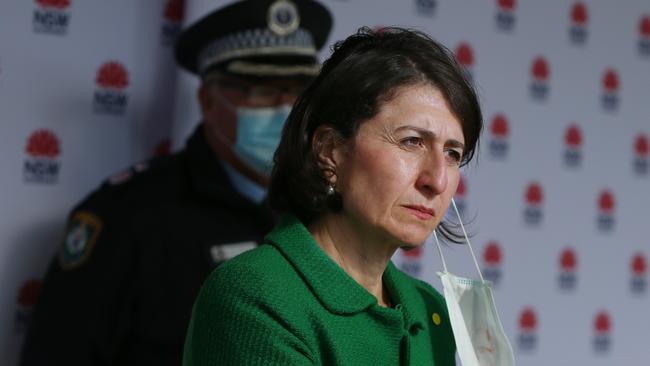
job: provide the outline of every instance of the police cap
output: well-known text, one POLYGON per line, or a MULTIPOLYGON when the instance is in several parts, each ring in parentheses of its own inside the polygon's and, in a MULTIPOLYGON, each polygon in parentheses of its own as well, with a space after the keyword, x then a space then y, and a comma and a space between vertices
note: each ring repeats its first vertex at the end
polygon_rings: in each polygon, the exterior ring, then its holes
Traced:
POLYGON ((177 61, 183 68, 202 77, 213 71, 244 77, 258 78, 273 77, 311 77, 318 73, 320 66, 317 53, 323 47, 332 26, 332 18, 328 10, 318 2, 311 0, 242 0, 223 7, 205 16, 182 32, 176 44, 175 53, 177 61))

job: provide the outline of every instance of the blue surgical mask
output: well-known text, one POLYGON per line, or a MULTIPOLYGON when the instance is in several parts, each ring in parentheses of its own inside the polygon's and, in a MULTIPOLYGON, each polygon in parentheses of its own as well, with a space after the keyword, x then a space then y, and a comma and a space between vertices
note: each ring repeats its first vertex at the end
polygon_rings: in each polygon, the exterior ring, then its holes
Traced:
POLYGON ((273 165, 273 156, 279 144, 283 127, 286 120, 291 110, 291 105, 282 105, 275 107, 254 108, 248 107, 239 107, 236 109, 237 121, 237 138, 233 148, 237 155, 248 164, 260 172, 270 176, 273 165))

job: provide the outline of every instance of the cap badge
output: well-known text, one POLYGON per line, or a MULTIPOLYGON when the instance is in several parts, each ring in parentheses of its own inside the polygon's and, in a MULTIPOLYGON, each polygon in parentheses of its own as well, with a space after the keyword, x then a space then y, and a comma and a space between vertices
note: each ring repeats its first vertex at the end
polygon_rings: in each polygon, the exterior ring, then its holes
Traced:
POLYGON ((293 2, 286 0, 277 0, 269 7, 268 14, 268 28, 279 36, 283 36, 292 33, 298 28, 300 21, 300 17, 296 6, 293 2))

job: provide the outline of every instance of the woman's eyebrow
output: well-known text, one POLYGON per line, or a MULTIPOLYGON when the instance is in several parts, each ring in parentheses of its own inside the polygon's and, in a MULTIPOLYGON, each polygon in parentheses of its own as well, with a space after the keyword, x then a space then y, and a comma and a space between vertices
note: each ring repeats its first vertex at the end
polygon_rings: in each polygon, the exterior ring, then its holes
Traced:
POLYGON ((434 133, 426 129, 417 126, 409 125, 402 125, 395 129, 395 132, 399 132, 405 130, 412 130, 426 137, 435 137, 434 133))
MULTIPOLYGON (((402 125, 395 129, 395 132, 406 130, 412 130, 420 134, 421 136, 432 139, 436 137, 435 133, 431 131, 417 126, 409 125, 402 125)), ((466 146, 461 142, 455 139, 449 139, 445 144, 453 147, 460 148, 464 150, 466 146)))
POLYGON ((459 148, 463 150, 464 152, 465 146, 462 142, 454 139, 451 139, 447 141, 447 143, 449 146, 459 148))

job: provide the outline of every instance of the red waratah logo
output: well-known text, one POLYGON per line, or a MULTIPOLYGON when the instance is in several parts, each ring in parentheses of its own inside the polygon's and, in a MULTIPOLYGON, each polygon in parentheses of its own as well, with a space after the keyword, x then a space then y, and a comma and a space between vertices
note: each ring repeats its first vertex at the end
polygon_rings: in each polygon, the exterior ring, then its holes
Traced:
POLYGON ((66 11, 70 4, 70 0, 36 0, 37 7, 34 8, 32 21, 33 31, 37 33, 45 33, 54 34, 62 36, 66 34, 70 19, 70 14, 66 11))
POLYGON ((492 135, 497 138, 506 138, 509 133, 509 129, 508 122, 506 118, 503 114, 497 114, 493 119, 490 128, 492 135))
POLYGON ((617 72, 613 68, 609 68, 604 71, 603 76, 601 82, 602 82, 603 92, 601 99, 602 99, 602 105, 605 110, 614 111, 618 109, 619 102, 618 93, 620 87, 620 80, 617 72))
POLYGON ((612 68, 608 68, 603 75, 602 81, 602 85, 606 93, 616 93, 620 87, 620 83, 618 75, 616 71, 612 68))
POLYGON ((542 204, 544 199, 541 185, 535 182, 528 185, 526 192, 525 199, 527 204, 533 206, 538 206, 542 204))
POLYGON ((588 14, 587 7, 581 2, 577 2, 572 6, 570 15, 571 21, 570 32, 569 30, 570 39, 573 43, 579 45, 585 43, 588 34, 587 31, 588 14))
POLYGON ((183 20, 184 14, 184 0, 169 0, 166 5, 164 15, 166 19, 172 22, 179 22, 183 20))
POLYGON ((530 93, 532 98, 539 100, 544 100, 548 97, 549 91, 548 80, 550 77, 550 68, 548 63, 546 59, 542 56, 538 56, 533 60, 530 71, 531 72, 532 80, 530 86, 530 93))
POLYGON ((614 226, 615 222, 614 212, 615 208, 615 201, 614 194, 609 190, 605 189, 599 195, 597 204, 598 206, 597 225, 598 229, 604 232, 608 232, 612 230, 614 226))
POLYGON ((483 274, 486 279, 490 281, 496 286, 499 284, 501 277, 501 272, 500 267, 502 260, 502 251, 500 246, 498 242, 493 240, 493 241, 488 242, 483 252, 483 257, 485 265, 483 270, 483 274))
POLYGON ((26 150, 27 155, 34 157, 56 158, 60 153, 60 142, 54 133, 46 129, 40 129, 31 134, 27 141, 26 150))
POLYGON ((595 315, 593 324, 594 334, 594 338, 593 343, 594 349, 598 352, 607 352, 610 348, 611 344, 610 333, 612 326, 612 324, 609 313, 605 311, 600 311, 595 315))
POLYGON ((61 154, 60 142, 56 135, 51 131, 47 129, 40 129, 33 132, 28 138, 26 143, 25 150, 28 156, 25 160, 23 166, 23 177, 26 182, 52 184, 56 182, 59 172, 60 162, 55 158, 61 154))
POLYGON ((540 184, 536 182, 531 182, 526 189, 524 197, 525 203, 526 203, 524 211, 524 219, 527 224, 535 226, 539 225, 542 222, 543 218, 542 204, 544 199, 542 188, 540 184))
POLYGON ((70 1, 68 0, 36 0, 36 2, 39 6, 53 8, 59 9, 61 10, 66 8, 70 6, 70 1))
POLYGON ((27 280, 23 285, 18 291, 17 302, 20 305, 26 307, 30 307, 36 304, 36 303, 41 286, 41 282, 37 280, 27 280))
POLYGON ((571 20, 574 25, 585 26, 588 21, 588 14, 587 7, 581 2, 577 2, 572 6, 571 13, 571 20))
POLYGON ((460 64, 466 68, 471 68, 474 63, 474 58, 473 51, 471 47, 468 43, 463 42, 460 43, 455 52, 457 59, 460 64))
POLYGON ((429 16, 433 16, 435 13, 437 5, 437 0, 416 0, 415 3, 417 9, 417 13, 420 15, 429 16))
POLYGON ((516 0, 498 0, 498 7, 503 11, 509 12, 513 12, 515 10, 516 4, 516 0))
POLYGON ((582 158, 581 150, 580 150, 582 143, 582 134, 580 129, 577 124, 571 124, 566 130, 564 139, 566 148, 564 154, 564 158, 566 166, 574 167, 579 166, 581 162, 582 158))
POLYGON ((95 81, 98 87, 94 92, 93 97, 93 108, 95 113, 111 115, 123 115, 126 111, 128 103, 128 94, 125 89, 129 84, 129 76, 127 70, 120 62, 114 61, 108 61, 98 69, 95 81))
POLYGON ((514 14, 516 5, 516 0, 498 0, 497 2, 498 10, 496 16, 496 21, 497 27, 501 30, 510 32, 514 28, 515 22, 515 18, 514 14))
POLYGON ((642 38, 646 39, 650 39, 650 15, 643 15, 641 19, 638 26, 639 34, 642 38))
POLYGON ((522 310, 519 319, 519 324, 520 332, 518 338, 518 343, 520 350, 527 351, 534 349, 536 346, 537 340, 536 331, 538 324, 537 316, 535 311, 532 307, 527 307, 522 310))
POLYGON ((519 325, 520 329, 524 332, 534 332, 537 327, 537 317, 535 311, 531 308, 525 308, 522 312, 519 319, 519 325))
POLYGON ((580 128, 575 124, 571 124, 567 129, 565 136, 565 142, 567 147, 571 148, 576 149, 580 148, 582 141, 582 134, 580 128))
POLYGON ((422 246, 418 246, 411 249, 403 249, 403 252, 402 252, 405 257, 414 258, 419 258, 422 256, 423 250, 422 246))
POLYGON ((540 82, 544 82, 548 80, 550 76, 550 69, 548 63, 544 57, 538 56, 540 57, 535 58, 532 64, 531 69, 531 73, 535 81, 540 82))
POLYGON ((504 115, 499 113, 494 116, 490 126, 490 130, 492 137, 489 144, 489 150, 492 157, 499 158, 503 158, 507 154, 508 146, 507 138, 509 133, 509 127, 507 119, 504 115))
POLYGON ((157 144, 154 150, 154 156, 157 157, 167 155, 171 152, 171 140, 169 139, 164 139, 157 144))
POLYGON ((558 279, 559 283, 559 287, 563 290, 571 291, 575 289, 577 281, 576 270, 577 264, 577 260, 575 252, 572 248, 565 248, 560 254, 559 263, 560 269, 560 273, 558 279))
POLYGON ((414 247, 407 250, 407 249, 402 248, 402 260, 399 264, 400 269, 406 273, 414 277, 418 277, 421 273, 422 269, 422 263, 421 259, 423 252, 423 246, 417 246, 419 247, 414 247))
POLYGON ((96 80, 95 80, 98 85, 105 88, 122 89, 128 86, 129 82, 128 74, 126 69, 121 63, 114 61, 109 61, 101 66, 97 73, 96 80))
POLYGON ((633 168, 636 173, 640 175, 646 175, 648 171, 648 167, 649 163, 648 161, 649 149, 648 139, 646 135, 640 132, 635 138, 633 146, 634 154, 635 158, 633 160, 633 168))
POLYGON ((562 251, 560 257, 560 267, 563 271, 567 272, 571 272, 575 271, 577 264, 577 260, 576 255, 573 249, 567 248, 562 251))
POLYGON ((648 138, 643 134, 639 134, 636 138, 634 144, 634 151, 636 156, 642 158, 647 158, 649 153, 649 147, 648 138))
POLYGON ((645 292, 646 286, 646 281, 645 277, 647 268, 647 264, 645 256, 639 252, 634 254, 630 262, 630 268, 632 276, 630 283, 631 289, 633 293, 641 294, 645 292))
POLYGON ((613 214, 615 207, 615 201, 614 196, 612 192, 608 190, 604 190, 599 196, 598 205, 600 212, 606 214, 613 214))
POLYGON ((602 311, 595 315, 594 322, 594 330, 598 335, 602 335, 607 334, 611 331, 611 326, 612 328, 610 317, 606 311, 602 311))
POLYGON ((646 260, 643 254, 639 253, 638 253, 634 255, 630 264, 631 269, 632 273, 636 276, 641 276, 645 275, 647 269, 647 265, 646 260))
POLYGON ((463 198, 466 194, 466 186, 464 177, 461 176, 458 184, 455 196, 459 198, 463 198))
POLYGON ((465 211, 466 206, 465 197, 467 193, 467 187, 465 179, 462 175, 460 177, 457 188, 456 187, 455 198, 456 208, 458 209, 458 213, 462 216, 465 211))
POLYGON ((496 241, 492 241, 487 244, 484 250, 483 254, 486 265, 491 266, 497 266, 501 264, 502 257, 502 253, 499 245, 496 241))
POLYGON ((32 318, 33 308, 37 301, 41 285, 40 281, 36 280, 28 280, 17 291, 15 315, 14 320, 14 332, 17 334, 24 334, 27 330, 32 318))

